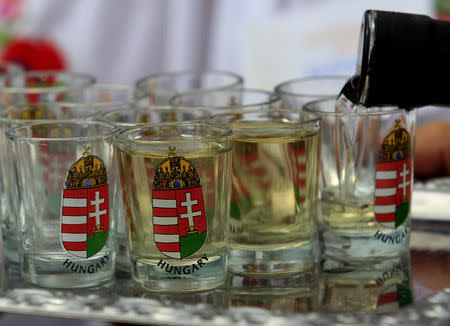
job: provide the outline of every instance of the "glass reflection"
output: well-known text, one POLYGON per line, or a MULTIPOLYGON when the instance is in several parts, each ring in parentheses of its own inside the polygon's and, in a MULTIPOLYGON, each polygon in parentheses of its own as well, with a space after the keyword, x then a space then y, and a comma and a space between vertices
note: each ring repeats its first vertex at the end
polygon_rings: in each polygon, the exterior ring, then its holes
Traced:
POLYGON ((133 296, 158 301, 162 306, 177 307, 181 309, 186 305, 194 305, 205 304, 215 308, 216 309, 226 308, 227 306, 225 291, 221 289, 217 289, 198 292, 165 293, 159 292, 150 292, 145 288, 136 284, 133 289, 133 296))
MULTIPOLYGON (((245 275, 229 274, 225 286, 214 290, 198 292, 172 293, 150 292, 133 281, 129 273, 116 273, 115 283, 89 289, 43 290, 24 281, 20 274, 19 265, 6 261, 0 264, 1 286, 4 291, 22 289, 26 295, 34 294, 40 297, 45 296, 42 300, 50 302, 56 298, 67 300, 67 304, 77 296, 88 298, 93 294, 105 299, 114 301, 124 297, 151 300, 135 302, 153 302, 152 307, 173 307, 185 310, 190 309, 196 311, 203 307, 206 314, 224 312, 228 309, 238 307, 252 307, 261 308, 279 316, 285 316, 313 312, 327 313, 378 314, 391 314, 411 305, 414 301, 424 299, 417 297, 417 279, 414 288, 416 292, 413 296, 413 286, 410 253, 382 261, 362 264, 346 264, 328 259, 321 261, 320 271, 315 270, 296 274, 258 277, 245 275)), ((102 304, 92 299, 90 305, 102 304)))
POLYGON ((411 275, 411 268, 410 253, 380 261, 357 265, 344 264, 328 259, 322 261, 321 286, 321 311, 325 312, 344 313, 376 313, 381 314, 394 312, 413 303, 413 295, 411 275))
POLYGON ((287 275, 268 277, 270 276, 247 276, 230 274, 228 277, 228 301, 230 306, 235 307, 257 307, 266 309, 276 313, 304 313, 317 311, 319 304, 319 297, 318 276, 317 271, 307 272, 287 275))

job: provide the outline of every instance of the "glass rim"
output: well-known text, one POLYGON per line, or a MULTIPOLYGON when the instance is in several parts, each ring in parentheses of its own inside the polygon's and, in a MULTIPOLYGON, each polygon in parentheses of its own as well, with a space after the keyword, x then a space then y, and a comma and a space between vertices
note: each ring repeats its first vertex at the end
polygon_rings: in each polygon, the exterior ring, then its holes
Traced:
POLYGON ((32 71, 27 71, 14 73, 10 74, 6 74, 0 77, 0 79, 15 76, 21 76, 28 77, 46 75, 62 75, 73 76, 83 78, 88 82, 78 85, 36 87, 0 87, 0 93, 15 94, 13 93, 29 94, 40 93, 44 94, 47 93, 51 93, 62 92, 70 90, 86 88, 95 85, 97 78, 87 73, 66 71, 48 70, 41 70, 37 71, 36 70, 32 71))
MULTIPOLYGON (((232 106, 230 105, 205 105, 201 107, 216 109, 222 109, 229 108, 233 109, 250 108, 255 106, 266 105, 270 105, 275 103, 281 100, 281 96, 271 91, 262 89, 242 88, 236 88, 234 89, 222 89, 218 90, 206 89, 196 89, 183 92, 180 92, 172 97, 168 102, 172 105, 178 105, 174 102, 179 99, 185 96, 192 96, 210 94, 217 92, 235 92, 244 94, 247 93, 251 94, 252 93, 264 94, 269 96, 268 100, 249 104, 237 104, 232 106)), ((186 104, 180 104, 180 106, 186 106, 186 104)))
POLYGON ((0 122, 8 122, 24 124, 28 123, 39 122, 44 123, 54 121, 70 121, 86 119, 82 121, 92 118, 99 113, 94 113, 87 115, 84 117, 60 118, 55 118, 33 119, 28 119, 12 118, 4 117, 3 114, 15 109, 26 108, 37 106, 64 106, 70 108, 81 108, 80 111, 84 108, 88 110, 96 107, 90 106, 89 104, 64 102, 35 102, 37 103, 24 104, 26 103, 9 105, 3 108, 0 108, 0 122))
POLYGON ((191 122, 188 121, 184 122, 175 122, 153 123, 149 123, 138 126, 136 128, 120 129, 115 132, 114 135, 115 140, 123 144, 149 145, 154 144, 162 144, 185 143, 193 143, 212 142, 231 137, 232 135, 232 130, 225 126, 216 125, 205 122, 191 122), (177 127, 178 126, 190 126, 194 127, 199 126, 206 127, 210 129, 214 129, 219 131, 217 135, 205 137, 185 139, 167 140, 141 140, 127 137, 127 135, 135 133, 141 130, 147 130, 153 128, 177 127))
MULTIPOLYGON (((151 123, 128 122, 111 120, 106 119, 118 113, 130 113, 134 111, 141 112, 168 112, 168 113, 180 111, 184 113, 187 112, 199 112, 203 114, 205 119, 208 119, 212 114, 204 107, 191 107, 179 106, 181 107, 166 105, 157 105, 153 106, 151 105, 142 106, 134 107, 130 110, 127 105, 127 107, 121 107, 108 112, 100 113, 96 116, 96 121, 103 121, 117 125, 122 126, 139 126, 147 124, 151 123)), ((193 122, 199 120, 190 120, 188 121, 179 121, 182 122, 193 122)))
POLYGON ((106 106, 110 106, 117 105, 115 106, 123 105, 132 104, 140 101, 144 99, 149 96, 148 91, 142 90, 134 86, 124 84, 106 83, 99 83, 95 82, 95 83, 91 85, 83 88, 91 90, 105 88, 106 93, 109 90, 125 90, 133 92, 133 98, 123 101, 99 102, 85 102, 87 103, 69 101, 60 103, 67 103, 73 105, 81 104, 92 107, 97 107, 101 108, 106 106))
POLYGON ((108 137, 112 137, 118 128, 115 126, 106 122, 93 120, 83 120, 80 119, 76 120, 54 120, 42 122, 30 123, 26 123, 16 126, 7 129, 5 133, 10 139, 14 141, 43 142, 72 142, 89 141, 101 139, 107 139, 108 137), (21 129, 29 128, 33 127, 58 125, 59 124, 63 124, 75 126, 86 125, 98 125, 104 127, 110 131, 97 135, 88 136, 68 137, 46 137, 24 136, 16 133, 21 129))
MULTIPOLYGON (((238 86, 242 84, 244 80, 243 77, 234 72, 222 70, 199 69, 197 70, 178 70, 162 72, 158 72, 144 76, 140 78, 135 82, 135 86, 140 89, 146 91, 150 90, 142 84, 149 81, 152 79, 155 79, 163 77, 167 77, 186 76, 193 75, 214 74, 223 75, 234 78, 235 81, 227 85, 213 87, 205 89, 211 90, 215 90, 226 89, 238 86)), ((155 87, 151 90, 164 91, 179 91, 176 89, 167 89, 155 87)))
POLYGON ((318 75, 316 76, 309 76, 298 78, 292 79, 282 82, 274 87, 274 92, 275 92, 281 95, 297 97, 315 97, 320 96, 321 98, 330 96, 335 95, 337 96, 339 94, 321 94, 310 92, 302 92, 288 91, 281 89, 287 85, 293 85, 298 83, 302 83, 310 81, 330 80, 345 79, 344 83, 352 76, 348 75, 318 75))
MULTIPOLYGON (((216 125, 224 125, 228 126, 232 129, 253 129, 262 128, 266 129, 277 128, 283 127, 284 128, 303 126, 309 124, 313 124, 321 121, 322 119, 319 115, 312 112, 306 112, 308 119, 305 121, 298 121, 282 123, 283 122, 271 125, 260 125, 256 124, 248 125, 241 125, 232 123, 215 121, 221 118, 238 114, 257 113, 268 113, 267 117, 270 117, 269 113, 284 113, 297 114, 300 116, 304 115, 302 110, 276 109, 255 109, 253 110, 232 110, 229 112, 217 114, 212 116, 208 121, 210 123, 216 125)), ((247 121, 259 121, 250 119, 247 121)), ((262 122, 267 120, 258 120, 262 122)))
POLYGON ((345 116, 378 116, 387 115, 404 111, 404 109, 396 107, 382 107, 388 110, 382 111, 376 111, 354 112, 343 112, 323 111, 319 111, 312 108, 321 103, 332 101, 336 102, 336 97, 326 97, 328 98, 323 98, 308 102, 302 105, 302 110, 306 111, 306 112, 315 114, 321 116, 334 116, 338 117, 345 116))

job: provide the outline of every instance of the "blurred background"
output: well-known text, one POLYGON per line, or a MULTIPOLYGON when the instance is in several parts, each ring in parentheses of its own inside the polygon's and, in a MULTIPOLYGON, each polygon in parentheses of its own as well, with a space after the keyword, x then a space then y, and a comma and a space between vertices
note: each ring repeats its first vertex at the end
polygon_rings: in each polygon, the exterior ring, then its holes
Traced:
POLYGON ((279 82, 308 75, 350 74, 354 71, 360 27, 363 14, 366 9, 390 10, 424 14, 435 17, 445 15, 445 7, 450 5, 448 0, 219 0, 0 0, 0 58, 21 63, 27 69, 63 69, 92 73, 99 81, 131 84, 138 78, 155 72, 206 68, 232 71, 245 76, 246 86, 270 89, 279 82))
MULTIPOLYGON (((235 72, 245 77, 245 87, 271 90, 276 84, 291 79, 314 75, 351 75, 355 70, 361 21, 365 10, 372 9, 417 13, 443 19, 450 17, 450 0, 235 0, 18 0, 0 0, 0 60, 19 62, 26 70, 68 70, 88 73, 97 77, 98 81, 132 85, 139 78, 157 72, 203 69, 227 70, 235 72)), ((433 108, 419 112, 417 120, 419 126, 437 117, 450 121, 450 113, 433 108)))

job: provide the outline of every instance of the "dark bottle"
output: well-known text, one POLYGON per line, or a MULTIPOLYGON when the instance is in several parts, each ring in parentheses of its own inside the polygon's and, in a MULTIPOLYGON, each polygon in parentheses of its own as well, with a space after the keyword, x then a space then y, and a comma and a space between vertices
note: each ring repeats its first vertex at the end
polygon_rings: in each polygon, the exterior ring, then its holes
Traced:
POLYGON ((346 84, 341 93, 353 103, 363 105, 367 107, 393 105, 408 109, 429 105, 450 105, 450 22, 433 19, 428 16, 385 11, 367 10, 364 15, 360 38, 357 72, 346 84))

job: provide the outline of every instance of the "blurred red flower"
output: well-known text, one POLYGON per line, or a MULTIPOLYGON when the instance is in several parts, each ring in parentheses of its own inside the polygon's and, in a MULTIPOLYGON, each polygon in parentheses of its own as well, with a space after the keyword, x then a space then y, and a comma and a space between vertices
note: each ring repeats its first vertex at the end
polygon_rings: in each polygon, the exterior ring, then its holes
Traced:
POLYGON ((11 38, 5 45, 0 56, 1 61, 18 63, 26 70, 65 70, 67 66, 66 61, 60 49, 50 40, 41 38, 11 38))

